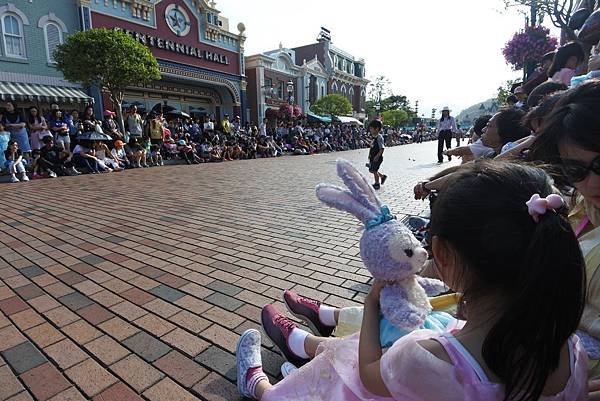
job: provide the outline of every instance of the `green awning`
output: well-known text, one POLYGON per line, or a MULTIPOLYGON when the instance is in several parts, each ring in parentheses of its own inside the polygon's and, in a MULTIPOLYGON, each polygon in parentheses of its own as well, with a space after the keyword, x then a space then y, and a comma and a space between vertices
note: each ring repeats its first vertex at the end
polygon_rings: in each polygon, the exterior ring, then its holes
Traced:
POLYGON ((8 100, 33 101, 52 102, 83 103, 93 103, 93 99, 81 90, 77 88, 23 83, 7 82, 0 82, 0 99, 5 101, 8 100))
POLYGON ((318 122, 329 123, 332 121, 330 117, 325 116, 321 116, 313 113, 309 111, 308 113, 307 111, 307 119, 310 120, 318 122))

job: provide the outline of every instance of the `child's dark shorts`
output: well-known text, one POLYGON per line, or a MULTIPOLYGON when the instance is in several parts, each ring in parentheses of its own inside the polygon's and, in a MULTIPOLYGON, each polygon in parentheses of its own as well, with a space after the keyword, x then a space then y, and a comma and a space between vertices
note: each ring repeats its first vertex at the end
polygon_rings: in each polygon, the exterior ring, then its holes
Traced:
POLYGON ((369 160, 370 164, 369 171, 371 173, 377 173, 383 161, 383 157, 381 157, 376 160, 378 161, 369 160))

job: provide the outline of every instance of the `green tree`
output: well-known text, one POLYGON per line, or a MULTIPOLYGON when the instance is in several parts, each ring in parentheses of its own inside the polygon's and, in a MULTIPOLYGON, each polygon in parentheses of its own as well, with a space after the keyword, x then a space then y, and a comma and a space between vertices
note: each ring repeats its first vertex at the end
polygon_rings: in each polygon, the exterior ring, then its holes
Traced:
POLYGON ((507 80, 503 85, 499 86, 497 90, 498 90, 496 97, 498 104, 502 105, 506 104, 506 100, 511 94, 511 90, 514 84, 520 80, 517 79, 513 79, 515 80, 507 80))
POLYGON ((351 114, 352 110, 352 106, 349 100, 345 96, 338 94, 330 94, 320 98, 310 107, 311 111, 317 114, 322 115, 341 116, 351 114))
POLYGON ((391 87, 391 82, 386 76, 380 75, 371 80, 371 82, 368 87, 368 94, 367 98, 371 101, 376 105, 381 104, 382 100, 392 95, 391 87))
POLYGON ((388 125, 392 127, 396 127, 409 120, 409 115, 406 111, 402 109, 396 110, 389 110, 382 112, 383 121, 385 125, 388 125))
POLYGON ((105 29, 92 29, 90 30, 77 32, 69 36, 65 42, 57 47, 54 56, 58 68, 64 75, 66 79, 72 82, 79 82, 87 86, 95 85, 109 92, 111 99, 117 106, 118 121, 123 132, 125 132, 122 113, 122 105, 125 88, 133 84, 145 83, 160 79, 160 73, 156 59, 147 47, 141 44, 124 32, 105 29))

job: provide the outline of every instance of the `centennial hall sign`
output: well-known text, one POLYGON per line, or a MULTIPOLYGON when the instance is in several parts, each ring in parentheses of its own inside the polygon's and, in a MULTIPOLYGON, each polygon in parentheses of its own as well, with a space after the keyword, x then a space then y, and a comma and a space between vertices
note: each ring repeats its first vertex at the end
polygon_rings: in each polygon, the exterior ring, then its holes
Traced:
POLYGON ((125 32, 141 43, 149 47, 153 47, 201 59, 225 65, 229 65, 229 61, 227 56, 222 54, 175 42, 158 37, 140 33, 127 29, 116 27, 113 30, 125 32))

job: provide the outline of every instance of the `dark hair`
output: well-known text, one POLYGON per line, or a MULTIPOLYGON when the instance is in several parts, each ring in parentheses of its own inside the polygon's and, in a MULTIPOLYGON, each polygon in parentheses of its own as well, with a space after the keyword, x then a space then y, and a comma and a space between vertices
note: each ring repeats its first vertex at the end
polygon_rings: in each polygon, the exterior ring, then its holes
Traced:
POLYGON ((63 112, 59 109, 56 109, 52 110, 52 119, 56 120, 58 112, 59 113, 63 114, 61 113, 63 112))
POLYGON ((87 114, 88 109, 91 109, 92 111, 91 116, 94 117, 94 111, 93 106, 89 105, 84 108, 84 112, 83 113, 84 117, 88 115, 87 114))
POLYGON ((544 54, 540 61, 540 64, 542 64, 547 61, 553 61, 556 51, 551 51, 545 54, 544 54))
POLYGON ((539 131, 541 125, 544 119, 552 110, 558 101, 561 99, 562 93, 558 92, 559 93, 553 93, 541 101, 541 102, 537 107, 533 107, 523 118, 522 122, 524 126, 534 131, 539 131), (534 122, 538 122, 538 126, 535 130, 533 124, 534 122))
POLYGON ((539 134, 528 156, 530 160, 547 164, 547 168, 558 182, 562 184, 569 183, 563 175, 561 169, 557 168, 561 163, 559 144, 566 142, 571 142, 585 149, 600 153, 600 137, 599 133, 600 127, 600 80, 589 80, 576 87, 564 92, 550 113, 545 118, 539 134))
POLYGON ((53 141, 53 140, 52 136, 45 136, 42 138, 42 142, 45 144, 49 143, 49 142, 53 141))
POLYGON ((566 66, 568 59, 572 57, 576 57, 579 62, 583 61, 585 57, 584 51, 581 45, 577 42, 569 42, 559 48, 556 52, 554 56, 553 61, 548 71, 548 76, 551 77, 557 72, 566 66))
POLYGON ((509 95, 506 99, 506 103, 509 104, 509 103, 516 104, 518 102, 518 98, 514 95, 509 95))
POLYGON ((569 88, 563 83, 556 82, 552 81, 547 81, 535 87, 531 92, 528 97, 527 102, 527 106, 530 108, 536 107, 545 97, 553 93, 559 91, 563 91, 569 88))
POLYGON ((30 106, 28 110, 28 117, 27 119, 29 124, 37 124, 35 123, 41 122, 41 118, 39 108, 36 106, 30 106), (37 111, 37 115, 35 118, 32 114, 31 111, 35 109, 37 111))
POLYGON ((379 120, 375 119, 370 122, 368 128, 372 128, 381 130, 383 126, 382 122, 379 120))
POLYGON ((522 110, 514 109, 507 109, 497 113, 496 123, 499 136, 503 145, 509 142, 512 142, 530 135, 530 130, 522 124, 522 120, 525 114, 522 110))
POLYGON ((535 401, 539 399, 549 375, 558 367, 562 347, 578 326, 585 302, 585 272, 584 261, 576 238, 566 217, 566 208, 543 214, 537 224, 529 214, 526 203, 534 193, 544 197, 554 192, 550 178, 543 170, 533 167, 498 161, 482 161, 465 165, 459 170, 438 197, 432 210, 430 234, 446 241, 456 250, 462 269, 458 279, 467 303, 493 296, 498 309, 490 318, 496 320, 483 341, 482 356, 487 366, 501 379, 505 389, 505 400, 535 401))
POLYGON ((483 128, 484 128, 492 117, 491 115, 482 115, 476 119, 474 123, 473 128, 474 133, 480 137, 481 137, 483 128))

